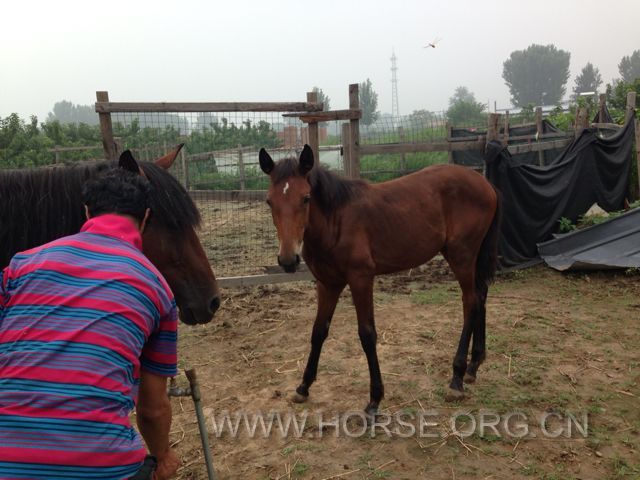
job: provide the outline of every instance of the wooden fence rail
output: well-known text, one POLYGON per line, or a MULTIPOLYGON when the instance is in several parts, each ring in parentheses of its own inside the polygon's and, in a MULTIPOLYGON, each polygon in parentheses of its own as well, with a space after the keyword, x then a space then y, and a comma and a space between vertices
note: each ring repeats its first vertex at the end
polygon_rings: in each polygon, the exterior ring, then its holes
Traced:
MULTIPOLYGON (((437 141, 405 142, 406 132, 401 128, 396 129, 400 142, 384 144, 360 144, 360 122, 363 114, 360 106, 358 84, 350 84, 349 89, 349 109, 324 111, 316 92, 308 92, 304 102, 271 102, 177 103, 155 102, 150 103, 110 102, 108 92, 96 92, 95 110, 99 115, 105 155, 111 159, 115 158, 121 148, 113 136, 111 113, 136 113, 155 112, 159 113, 202 112, 282 112, 283 117, 295 117, 308 125, 308 142, 319 161, 321 151, 340 149, 345 172, 349 178, 359 178, 369 172, 361 172, 360 158, 364 155, 400 154, 402 171, 388 173, 406 173, 406 154, 429 152, 448 152, 452 162, 453 152, 466 151, 484 151, 488 141, 495 140, 506 146, 512 154, 538 152, 538 162, 542 165, 544 161, 544 151, 563 148, 573 141, 589 123, 586 110, 578 109, 574 131, 562 133, 555 132, 543 133, 542 108, 535 109, 535 122, 522 126, 535 127, 535 135, 509 135, 509 111, 504 115, 488 114, 486 132, 472 137, 452 138, 453 126, 446 124, 447 137, 437 141), (318 123, 341 120, 341 145, 320 147, 318 123)), ((217 202, 262 202, 265 197, 265 190, 247 190, 248 181, 244 167, 255 165, 255 161, 249 157, 257 148, 239 145, 233 148, 189 155, 182 151, 180 159, 185 181, 185 187, 189 189, 189 164, 197 160, 226 155, 236 155, 240 190, 228 191, 190 190, 190 194, 197 200, 217 202)), ((305 279, 312 278, 307 271, 296 275, 268 273, 265 275, 220 278, 221 284, 227 286, 248 285, 305 279)), ((603 130, 617 130, 619 126, 604 122, 605 104, 601 96, 599 108, 599 122, 590 126, 603 130)), ((640 168, 640 129, 636 120, 636 149, 640 168)), ((627 98, 627 111, 635 109, 635 93, 631 92, 627 98)), ((275 148, 271 151, 291 150, 275 148)))

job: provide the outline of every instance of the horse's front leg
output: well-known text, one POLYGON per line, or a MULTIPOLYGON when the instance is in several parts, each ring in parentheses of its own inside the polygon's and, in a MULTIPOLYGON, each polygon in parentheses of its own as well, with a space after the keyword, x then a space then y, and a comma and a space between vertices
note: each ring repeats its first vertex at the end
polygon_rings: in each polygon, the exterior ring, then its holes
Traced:
POLYGON ((328 286, 318 281, 317 284, 317 294, 318 298, 317 313, 312 332, 311 339, 311 349, 301 383, 297 388, 292 400, 297 403, 305 402, 308 398, 309 394, 309 389, 316 378, 319 359, 323 343, 327 337, 330 325, 339 297, 345 286, 346 285, 328 286))
POLYGON ((384 394, 384 389, 376 349, 377 335, 375 327, 373 301, 373 276, 369 277, 362 277, 349 282, 350 287, 357 315, 358 325, 358 332, 362 347, 366 355, 370 376, 370 399, 369 403, 365 409, 366 414, 374 417, 377 412, 379 404, 383 398, 384 394))

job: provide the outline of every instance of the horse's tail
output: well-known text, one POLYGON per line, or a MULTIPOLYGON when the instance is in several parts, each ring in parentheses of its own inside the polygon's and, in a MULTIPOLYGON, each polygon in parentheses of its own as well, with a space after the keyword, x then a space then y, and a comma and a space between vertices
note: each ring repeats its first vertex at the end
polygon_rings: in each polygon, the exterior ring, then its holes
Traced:
POLYGON ((493 187, 496 194, 496 209, 490 226, 482 242, 476 263, 475 281, 476 285, 476 291, 481 297, 484 301, 488 290, 488 286, 492 283, 497 268, 498 258, 498 244, 502 214, 502 201, 500 192, 493 187))

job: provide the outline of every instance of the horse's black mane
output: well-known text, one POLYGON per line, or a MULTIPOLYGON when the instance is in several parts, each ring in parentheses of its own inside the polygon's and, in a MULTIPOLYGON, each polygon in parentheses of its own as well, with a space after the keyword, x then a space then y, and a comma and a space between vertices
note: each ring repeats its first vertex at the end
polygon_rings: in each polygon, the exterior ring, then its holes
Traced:
MULTIPOLYGON (((313 200, 317 202, 321 210, 325 214, 329 214, 352 200, 360 190, 366 187, 367 183, 361 180, 354 180, 342 178, 337 174, 320 165, 314 166, 309 175, 309 182, 312 189, 311 193, 313 200)), ((291 157, 280 160, 276 163, 274 169, 271 173, 271 181, 275 184, 279 183, 293 176, 301 176, 298 159, 291 157)))
MULTIPOLYGON (((85 219, 81 196, 81 187, 86 180, 115 165, 115 162, 100 161, 102 162, 83 162, 71 165, 19 170, 0 170, 0 268, 6 266, 13 255, 19 251, 34 247, 60 237, 78 232, 85 219)), ((151 220, 173 231, 184 231, 188 226, 195 227, 200 223, 199 212, 188 194, 175 178, 153 163, 139 162, 146 176, 153 186, 151 202, 152 214, 151 220)))

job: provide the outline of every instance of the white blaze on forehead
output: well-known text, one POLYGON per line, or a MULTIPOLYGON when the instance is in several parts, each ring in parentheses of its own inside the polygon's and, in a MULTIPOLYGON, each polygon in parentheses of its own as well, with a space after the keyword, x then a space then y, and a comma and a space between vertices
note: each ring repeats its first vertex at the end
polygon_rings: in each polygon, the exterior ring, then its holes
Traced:
POLYGON ((289 188, 289 184, 287 181, 283 189, 283 194, 286 195, 289 188))

